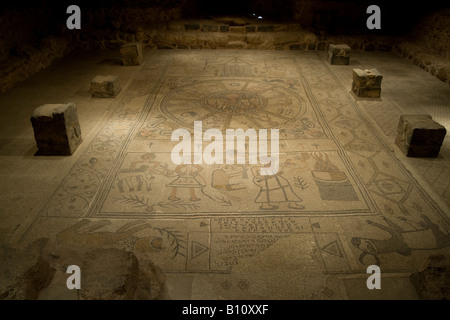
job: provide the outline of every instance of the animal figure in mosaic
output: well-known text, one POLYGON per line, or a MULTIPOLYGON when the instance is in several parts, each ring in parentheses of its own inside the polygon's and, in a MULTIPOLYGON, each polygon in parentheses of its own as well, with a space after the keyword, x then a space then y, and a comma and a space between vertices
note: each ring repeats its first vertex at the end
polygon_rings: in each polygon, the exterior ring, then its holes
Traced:
POLYGON ((198 189, 202 189, 206 184, 206 180, 199 174, 203 169, 201 166, 193 164, 181 164, 176 167, 175 171, 177 178, 165 186, 171 187, 171 193, 168 199, 172 201, 179 201, 180 199, 177 195, 178 189, 189 189, 190 201, 200 201, 201 199, 197 197, 195 190, 198 189))
POLYGON ((108 231, 97 231, 111 223, 107 220, 96 221, 98 222, 92 222, 86 219, 84 219, 61 232, 56 236, 57 244, 70 244, 78 246, 84 246, 91 247, 96 244, 104 246, 111 246, 121 240, 123 240, 131 236, 135 233, 146 228, 152 228, 149 224, 141 221, 137 221, 126 223, 114 232, 108 231))
MULTIPOLYGON (((302 118, 293 125, 285 128, 280 129, 280 134, 284 136, 293 135, 298 138, 305 138, 310 137, 317 138, 321 138, 325 135, 320 130, 320 128, 317 128, 315 123, 307 118, 302 118)), ((287 115, 285 116, 289 117, 292 115, 287 115)))
POLYGON ((141 128, 137 135, 137 137, 146 139, 150 139, 156 136, 170 136, 174 130, 175 130, 179 127, 177 125, 162 115, 157 115, 154 120, 151 121, 141 128))
POLYGON ((137 191, 141 191, 144 185, 146 191, 152 191, 152 182, 155 178, 154 174, 158 174, 166 176, 171 176, 174 172, 167 168, 167 164, 163 165, 159 161, 155 161, 156 157, 155 153, 145 153, 141 155, 140 160, 133 161, 128 168, 122 169, 118 172, 117 183, 120 193, 125 193, 124 185, 126 185, 129 192, 137 191), (136 168, 139 164, 141 165, 137 168, 136 168))
POLYGON ((173 259, 176 255, 184 256, 185 242, 181 234, 169 228, 156 228, 145 222, 141 221, 135 221, 126 223, 115 231, 98 231, 102 228, 111 224, 110 220, 103 220, 94 222, 84 219, 56 235, 56 241, 60 247, 72 248, 82 248, 89 249, 97 245, 104 247, 113 246, 124 246, 128 249, 140 253, 153 253, 164 252, 168 258, 173 259), (144 232, 146 236, 139 235, 140 231, 144 232))
POLYGON ((359 258, 360 263, 364 265, 364 258, 371 255, 375 260, 376 265, 380 265, 380 255, 384 253, 397 253, 404 256, 410 256, 413 250, 432 250, 441 249, 450 246, 450 234, 442 232, 437 224, 433 223, 427 216, 421 215, 422 220, 420 224, 423 228, 412 230, 405 230, 385 217, 382 217, 388 226, 367 220, 367 223, 389 233, 390 237, 387 239, 377 239, 354 237, 351 241, 354 246, 362 251, 359 258))
POLYGON ((123 169, 118 172, 117 185, 120 193, 125 193, 124 185, 128 186, 127 187, 127 191, 131 192, 135 191, 141 191, 144 183, 147 191, 151 191, 152 189, 151 183, 154 178, 151 171, 148 171, 148 166, 144 165, 137 169, 123 169))

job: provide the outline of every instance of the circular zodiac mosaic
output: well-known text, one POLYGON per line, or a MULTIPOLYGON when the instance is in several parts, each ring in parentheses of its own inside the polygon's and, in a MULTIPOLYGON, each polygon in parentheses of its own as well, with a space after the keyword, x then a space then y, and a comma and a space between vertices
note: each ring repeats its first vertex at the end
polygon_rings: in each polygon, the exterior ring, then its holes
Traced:
POLYGON ((160 111, 167 117, 182 127, 193 128, 194 121, 203 121, 203 129, 214 128, 224 130, 228 128, 284 128, 296 121, 306 113, 306 104, 304 99, 291 90, 282 86, 265 81, 247 80, 208 80, 172 89, 163 99, 160 105, 160 111))

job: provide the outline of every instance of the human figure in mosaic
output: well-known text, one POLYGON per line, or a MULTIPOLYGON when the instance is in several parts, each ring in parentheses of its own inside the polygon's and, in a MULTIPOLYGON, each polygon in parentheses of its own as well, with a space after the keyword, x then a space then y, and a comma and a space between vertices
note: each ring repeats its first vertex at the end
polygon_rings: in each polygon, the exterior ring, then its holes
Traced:
POLYGON ((278 209, 280 204, 287 203, 289 209, 304 209, 305 207, 299 203, 304 201, 295 193, 290 183, 283 175, 283 168, 286 164, 281 164, 278 173, 271 175, 260 175, 260 167, 252 167, 253 182, 261 188, 254 202, 261 204, 259 209, 264 210, 274 210, 278 209))
POLYGON ((145 153, 141 155, 140 160, 133 161, 128 168, 121 169, 118 174, 117 184, 120 193, 126 192, 124 186, 127 186, 127 191, 141 191, 144 184, 146 187, 146 191, 152 191, 152 183, 155 178, 154 174, 160 174, 167 175, 171 173, 167 170, 166 166, 162 166, 159 161, 155 161, 157 155, 153 153, 145 153))
POLYGON ((195 189, 202 189, 206 184, 206 182, 200 174, 203 169, 200 165, 190 164, 181 164, 176 167, 175 172, 178 175, 176 179, 170 183, 165 186, 173 188, 168 199, 172 201, 178 201, 181 199, 177 197, 178 188, 188 188, 190 196, 190 201, 200 201, 201 199, 196 196, 195 189), (199 182, 199 179, 203 181, 203 183, 199 182))
POLYGON ((129 168, 131 169, 135 168, 138 164, 142 164, 149 165, 148 168, 152 168, 153 169, 159 166, 160 164, 160 162, 159 161, 155 161, 156 157, 156 154, 152 153, 145 153, 141 155, 141 160, 135 161, 134 161, 131 163, 129 168))

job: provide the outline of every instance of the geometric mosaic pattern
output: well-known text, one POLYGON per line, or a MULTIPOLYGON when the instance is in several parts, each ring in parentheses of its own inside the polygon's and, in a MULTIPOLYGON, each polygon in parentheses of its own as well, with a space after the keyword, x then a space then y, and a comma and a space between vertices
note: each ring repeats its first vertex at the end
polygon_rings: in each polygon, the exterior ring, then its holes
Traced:
MULTIPOLYGON (((112 115, 57 189, 24 237, 37 237, 46 225, 59 225, 60 231, 54 234, 61 241, 81 241, 88 236, 133 250, 142 259, 150 258, 165 271, 234 274, 244 262, 254 264, 254 268, 278 268, 276 246, 291 246, 291 257, 308 272, 331 273, 363 272, 368 265, 376 263, 390 270, 407 270, 433 252, 450 250, 449 220, 445 209, 436 204, 430 194, 404 166, 392 151, 393 145, 388 143, 326 61, 318 53, 223 51, 204 50, 149 55, 121 99, 112 115), (280 171, 274 176, 259 176, 258 165, 174 165, 169 156, 175 143, 170 140, 171 131, 180 128, 192 130, 195 120, 203 120, 203 129, 252 128, 280 128, 280 171)), ((220 290, 226 290, 232 282, 224 279, 220 290)), ((252 280, 248 273, 249 278, 240 285, 246 288, 252 280)))

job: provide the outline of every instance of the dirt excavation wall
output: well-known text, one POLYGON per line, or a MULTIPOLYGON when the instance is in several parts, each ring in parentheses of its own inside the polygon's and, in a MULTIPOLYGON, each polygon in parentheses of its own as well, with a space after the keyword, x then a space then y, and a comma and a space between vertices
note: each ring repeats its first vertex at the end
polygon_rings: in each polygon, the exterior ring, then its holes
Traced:
POLYGON ((23 6, 8 4, 0 8, 0 27, 2 31, 0 35, 0 93, 6 91, 16 83, 26 79, 37 72, 49 66, 54 60, 62 57, 75 48, 95 49, 106 48, 118 40, 122 42, 135 41, 138 30, 150 28, 160 29, 160 25, 172 20, 180 19, 184 0, 143 1, 137 0, 115 0, 111 1, 102 0, 98 1, 80 1, 81 15, 81 30, 67 30, 66 21, 70 15, 66 13, 67 7, 72 3, 63 1, 54 2, 48 1, 36 1, 32 6, 23 6), (86 44, 93 42, 92 47, 86 44))
MULTIPOLYGON (((68 30, 65 23, 69 16, 65 11, 70 3, 35 2, 33 6, 22 7, 10 3, 0 9, 0 93, 43 69, 75 48, 86 50, 117 49, 123 44, 140 40, 146 49, 252 49, 327 50, 329 43, 347 43, 353 50, 376 51, 394 51, 444 81, 450 84, 449 53, 449 33, 450 17, 449 10, 437 9, 420 20, 416 19, 423 8, 395 8, 387 2, 382 5, 382 29, 369 32, 365 26, 368 15, 365 11, 367 5, 364 1, 296 0, 275 1, 271 0, 231 0, 224 3, 202 0, 102 0, 78 2, 81 9, 81 30, 68 30)), ((427 10, 434 9, 429 5, 427 10)))
POLYGON ((2 31, 0 34, 0 92, 4 92, 16 83, 29 77, 39 71, 49 66, 54 60, 63 56, 68 53, 73 46, 69 41, 61 36, 61 27, 55 27, 54 16, 43 8, 31 7, 22 9, 12 8, 3 8, 0 12, 0 28, 2 31))
POLYGON ((415 28, 411 33, 396 45, 395 51, 418 66, 445 82, 450 84, 450 9, 446 9, 438 12, 434 12, 426 16, 415 28))

